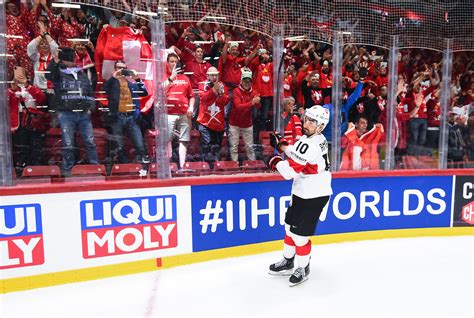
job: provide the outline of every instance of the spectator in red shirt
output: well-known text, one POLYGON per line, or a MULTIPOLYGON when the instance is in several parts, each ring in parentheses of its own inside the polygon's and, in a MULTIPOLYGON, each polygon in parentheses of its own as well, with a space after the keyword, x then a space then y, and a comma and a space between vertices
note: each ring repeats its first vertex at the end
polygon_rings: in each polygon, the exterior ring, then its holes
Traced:
POLYGON ((270 56, 267 50, 263 49, 259 49, 259 56, 253 60, 250 66, 253 72, 253 87, 259 92, 262 106, 260 110, 255 112, 254 117, 255 122, 254 133, 255 138, 257 141, 260 130, 270 130, 272 126, 272 119, 267 117, 273 103, 273 62, 270 61, 270 56))
POLYGON ((7 58, 8 78, 13 77, 14 66, 22 66, 26 71, 28 78, 33 78, 33 72, 31 60, 28 57, 26 48, 31 39, 31 35, 30 30, 34 29, 34 25, 32 25, 28 9, 25 4, 10 0, 6 4, 6 31, 7 35, 17 37, 6 37, 6 53, 14 56, 14 58, 7 58))
POLYGON ((12 136, 12 141, 13 145, 17 151, 14 151, 14 163, 17 174, 20 175, 24 167, 28 165, 45 165, 43 153, 45 138, 45 133, 50 127, 50 117, 49 113, 38 107, 44 103, 46 99, 45 94, 37 87, 29 83, 26 77, 26 74, 22 68, 16 67, 14 80, 7 92, 9 104, 12 136))
POLYGON ((288 142, 291 145, 300 139, 302 135, 302 124, 300 118, 294 113, 295 109, 295 99, 292 97, 287 97, 283 99, 283 111, 282 115, 284 130, 284 137, 288 142))
POLYGON ((200 83, 199 92, 200 99, 199 112, 197 119, 198 125, 198 129, 201 134, 201 141, 203 160, 211 163, 219 160, 218 154, 219 155, 225 127, 224 112, 224 106, 228 103, 229 99, 225 85, 219 81, 218 77, 219 71, 214 67, 210 67, 207 72, 207 81, 200 83))
POLYGON ((252 53, 246 57, 240 56, 239 46, 238 43, 230 41, 230 37, 226 36, 225 43, 222 52, 223 52, 219 60, 219 70, 221 75, 221 79, 228 89, 229 93, 230 102, 227 106, 226 104, 225 113, 226 120, 229 116, 231 111, 233 98, 232 97, 234 89, 238 87, 241 81, 241 71, 242 67, 247 66, 253 59, 256 55, 260 46, 256 46, 252 53))
POLYGON ((252 89, 252 72, 247 68, 242 69, 241 82, 240 86, 234 90, 232 105, 235 106, 231 109, 229 120, 229 133, 228 137, 230 149, 230 156, 233 161, 238 161, 238 148, 240 135, 241 134, 246 148, 246 152, 249 160, 255 160, 256 158, 253 146, 254 142, 253 133, 253 125, 252 116, 254 108, 260 108, 260 98, 257 91, 252 89))
POLYGON ((186 160, 187 147, 190 140, 191 120, 194 104, 194 96, 190 82, 187 76, 179 73, 180 69, 177 65, 178 61, 178 57, 174 52, 167 55, 167 79, 164 83, 166 90, 168 121, 169 144, 168 148, 171 155, 171 143, 175 128, 179 133, 179 145, 178 152, 180 168, 182 169, 186 160))
POLYGON ((193 121, 195 121, 198 115, 199 106, 200 100, 198 92, 200 83, 203 83, 207 81, 207 71, 212 65, 203 59, 204 55, 204 51, 202 47, 196 46, 194 53, 194 60, 187 62, 185 69, 185 74, 189 77, 193 91, 195 99, 193 118, 193 121))
POLYGON ((440 90, 438 89, 431 94, 431 97, 426 104, 427 108, 427 112, 428 120, 426 147, 429 154, 433 155, 433 150, 438 148, 439 138, 439 129, 440 123, 441 107, 439 99, 440 90))

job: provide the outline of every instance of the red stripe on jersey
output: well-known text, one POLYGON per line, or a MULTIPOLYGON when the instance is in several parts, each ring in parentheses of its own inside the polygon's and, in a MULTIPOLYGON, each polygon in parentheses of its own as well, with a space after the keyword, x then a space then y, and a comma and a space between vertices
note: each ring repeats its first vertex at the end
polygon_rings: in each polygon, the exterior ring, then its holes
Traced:
POLYGON ((306 166, 307 165, 302 165, 296 162, 290 158, 289 157, 288 162, 290 167, 297 173, 303 171, 306 166))
POLYGON ((317 174, 318 172, 318 165, 316 164, 311 164, 307 163, 306 165, 302 165, 289 158, 288 161, 290 167, 297 173, 302 172, 306 174, 317 174))
POLYGON ((308 163, 303 170, 303 173, 308 174, 317 174, 318 172, 318 165, 316 164, 310 164, 308 163))

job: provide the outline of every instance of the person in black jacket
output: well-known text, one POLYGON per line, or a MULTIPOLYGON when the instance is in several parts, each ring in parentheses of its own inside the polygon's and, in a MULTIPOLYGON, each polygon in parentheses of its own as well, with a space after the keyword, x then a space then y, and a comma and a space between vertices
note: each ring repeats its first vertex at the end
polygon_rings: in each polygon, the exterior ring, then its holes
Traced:
POLYGON ((55 100, 51 108, 57 112, 59 124, 62 132, 63 154, 63 175, 68 176, 75 162, 75 156, 74 151, 76 130, 80 134, 85 148, 89 164, 98 164, 98 158, 96 148, 94 141, 93 130, 91 119, 91 113, 95 108, 95 101, 94 92, 90 80, 81 68, 75 66, 75 51, 71 48, 59 48, 54 57, 47 68, 48 73, 44 76, 49 80, 53 82, 55 94, 55 100))
POLYGON ((107 80, 104 84, 104 90, 108 96, 108 101, 109 113, 107 117, 107 121, 112 131, 112 139, 115 143, 115 149, 113 152, 112 157, 122 163, 127 163, 128 159, 124 151, 124 142, 123 135, 126 130, 134 145, 136 152, 136 162, 149 163, 149 159, 147 155, 142 133, 136 119, 140 116, 140 105, 137 96, 144 97, 148 95, 144 82, 141 81, 136 71, 132 70, 127 70, 126 64, 122 61, 115 62, 115 71, 112 77, 107 80))

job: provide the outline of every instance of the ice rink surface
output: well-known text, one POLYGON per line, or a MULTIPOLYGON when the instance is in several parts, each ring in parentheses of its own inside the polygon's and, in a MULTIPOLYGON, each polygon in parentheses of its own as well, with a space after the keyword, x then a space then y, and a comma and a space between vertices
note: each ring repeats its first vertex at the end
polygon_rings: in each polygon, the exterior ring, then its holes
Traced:
POLYGON ((473 277, 474 237, 444 237, 377 240, 313 246, 310 278, 304 284, 292 288, 288 287, 288 277, 275 277, 267 274, 268 265, 281 259, 281 251, 201 263, 152 272, 5 294, 1 294, 0 317, 144 317, 285 317, 289 318, 320 317, 474 317, 473 277))

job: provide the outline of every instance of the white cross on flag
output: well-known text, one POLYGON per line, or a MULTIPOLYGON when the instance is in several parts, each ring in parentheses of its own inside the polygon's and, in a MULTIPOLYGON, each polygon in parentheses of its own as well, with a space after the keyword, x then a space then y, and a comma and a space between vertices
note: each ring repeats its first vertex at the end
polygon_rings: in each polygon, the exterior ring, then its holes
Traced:
MULTIPOLYGON (((127 69, 137 71, 139 76, 144 82, 148 92, 148 96, 139 98, 141 111, 146 112, 152 107, 153 103, 154 82, 153 77, 152 48, 140 31, 135 31, 129 27, 122 27, 114 28, 109 26, 102 29, 99 35, 96 46, 95 55, 95 61, 99 82, 105 81, 111 77, 114 71, 114 63, 119 60, 126 62, 127 69)), ((97 91, 102 90, 100 85, 97 91)))

